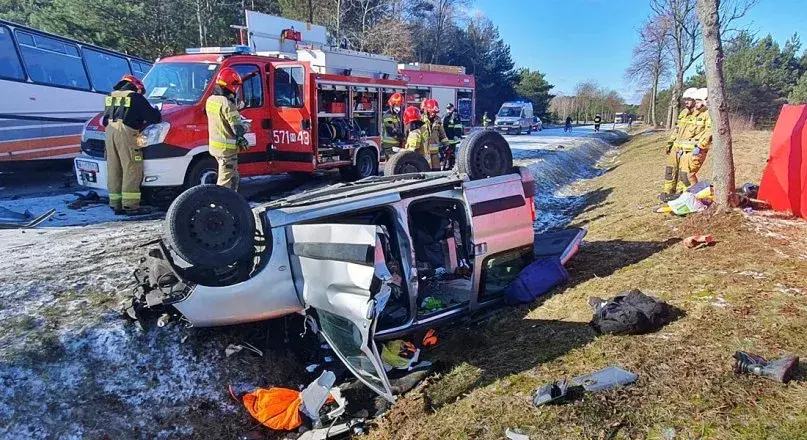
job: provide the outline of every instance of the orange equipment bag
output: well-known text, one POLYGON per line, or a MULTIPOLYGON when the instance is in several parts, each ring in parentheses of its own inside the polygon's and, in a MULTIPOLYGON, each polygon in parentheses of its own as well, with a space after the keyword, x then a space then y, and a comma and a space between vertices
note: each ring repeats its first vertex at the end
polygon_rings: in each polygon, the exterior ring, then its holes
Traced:
POLYGON ((269 389, 258 389, 250 393, 246 393, 242 398, 242 402, 250 414, 263 425, 274 430, 280 430, 289 431, 297 429, 302 423, 302 420, 299 409, 302 402, 299 391, 282 388, 273 388, 269 389))

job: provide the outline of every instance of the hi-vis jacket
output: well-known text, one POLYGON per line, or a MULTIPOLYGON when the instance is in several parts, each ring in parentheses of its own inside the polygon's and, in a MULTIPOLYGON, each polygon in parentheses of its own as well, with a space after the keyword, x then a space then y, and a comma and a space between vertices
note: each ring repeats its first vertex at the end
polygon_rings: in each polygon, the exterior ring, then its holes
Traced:
POLYGON ((237 153, 237 148, 236 138, 244 133, 244 129, 236 104, 225 96, 221 95, 212 95, 207 99, 205 108, 208 119, 209 147, 225 151, 230 150, 237 153))
POLYGON ((704 108, 703 111, 684 109, 679 113, 677 130, 669 140, 673 142, 673 146, 684 152, 689 152, 697 147, 702 150, 706 150, 711 146, 712 138, 712 122, 709 115, 708 109, 704 108))
POLYGON ((102 120, 102 125, 106 126, 111 122, 120 121, 125 125, 135 130, 140 131, 147 125, 161 122, 161 112, 152 107, 145 97, 140 94, 130 90, 114 90, 105 99, 105 108, 102 120))

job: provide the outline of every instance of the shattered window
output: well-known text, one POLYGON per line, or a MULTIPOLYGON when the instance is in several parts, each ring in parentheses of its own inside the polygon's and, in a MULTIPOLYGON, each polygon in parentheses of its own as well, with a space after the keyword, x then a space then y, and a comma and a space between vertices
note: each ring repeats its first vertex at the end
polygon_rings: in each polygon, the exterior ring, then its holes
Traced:
POLYGON ((363 340, 362 333, 355 323, 350 320, 323 310, 317 310, 319 324, 322 331, 327 337, 334 350, 341 354, 353 370, 357 373, 358 377, 366 381, 371 385, 383 391, 385 388, 374 365, 367 354, 361 350, 366 346, 363 340))

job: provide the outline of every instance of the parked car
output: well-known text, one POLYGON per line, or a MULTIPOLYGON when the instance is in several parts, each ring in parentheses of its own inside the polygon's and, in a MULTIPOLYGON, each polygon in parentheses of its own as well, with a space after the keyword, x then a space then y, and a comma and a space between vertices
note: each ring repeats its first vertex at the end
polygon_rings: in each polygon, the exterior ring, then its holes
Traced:
POLYGON ((532 131, 534 126, 534 122, 533 106, 531 102, 517 101, 504 102, 496 116, 494 128, 497 132, 511 134, 520 134, 525 132, 529 135, 532 131))
POLYGON ((543 128, 542 121, 539 117, 534 117, 533 131, 542 131, 543 128))
POLYGON ((506 286, 538 255, 557 255, 564 263, 575 254, 585 231, 573 230, 549 236, 535 236, 534 179, 527 168, 513 168, 510 153, 492 145, 502 135, 489 131, 467 138, 463 153, 479 160, 460 161, 457 171, 425 172, 369 178, 308 191, 251 208, 241 196, 228 189, 212 185, 195 186, 179 196, 168 210, 159 259, 170 266, 174 282, 138 282, 159 287, 135 290, 134 309, 151 308, 181 317, 195 327, 218 326, 265 320, 299 312, 312 317, 326 341, 355 376, 382 397, 393 401, 392 388, 379 355, 383 341, 401 338, 501 305, 506 286), (493 160, 495 154, 508 166, 495 175, 479 174, 485 169, 468 165, 493 160))

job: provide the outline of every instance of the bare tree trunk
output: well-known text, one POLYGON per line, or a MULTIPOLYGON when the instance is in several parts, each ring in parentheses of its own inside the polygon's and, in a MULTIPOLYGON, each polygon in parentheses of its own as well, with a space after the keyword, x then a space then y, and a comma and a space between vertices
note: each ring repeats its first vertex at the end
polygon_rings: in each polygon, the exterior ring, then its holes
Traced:
POLYGON ((719 211, 726 211, 738 205, 736 192, 731 130, 729 120, 729 108, 725 91, 723 69, 724 56, 722 47, 719 11, 720 0, 698 0, 698 16, 703 28, 703 36, 706 77, 709 96, 709 108, 710 116, 713 122, 713 182, 715 190, 715 202, 719 211))
POLYGON ((313 23, 314 21, 313 15, 314 9, 313 4, 313 0, 308 0, 308 21, 309 23, 313 23))

